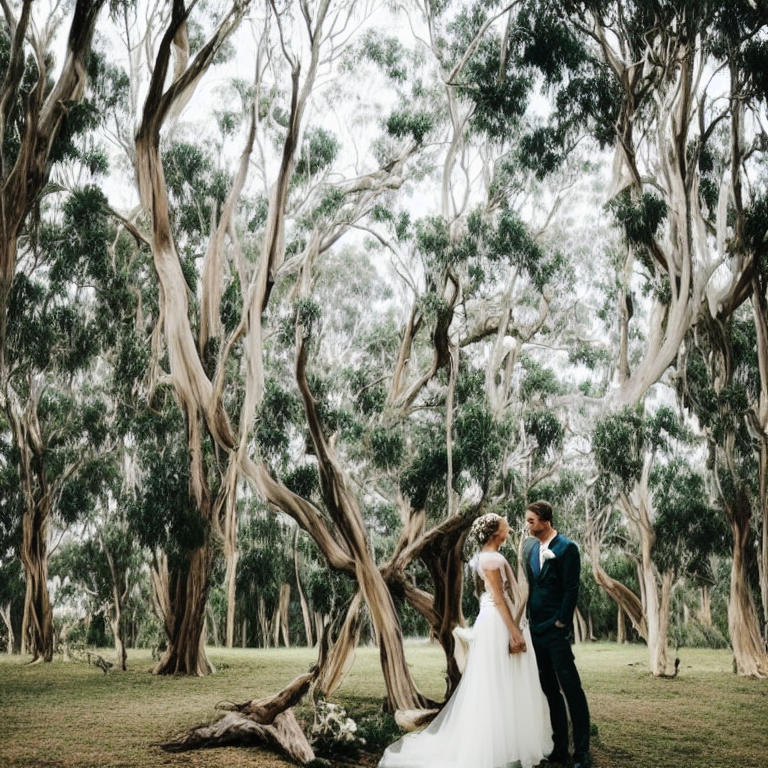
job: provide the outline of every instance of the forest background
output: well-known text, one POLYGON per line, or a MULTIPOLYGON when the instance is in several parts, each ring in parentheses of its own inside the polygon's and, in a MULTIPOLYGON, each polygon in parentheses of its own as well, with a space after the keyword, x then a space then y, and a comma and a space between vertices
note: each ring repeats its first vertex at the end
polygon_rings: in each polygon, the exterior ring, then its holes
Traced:
POLYGON ((460 680, 451 631, 474 612, 463 541, 474 517, 490 510, 506 515, 516 532, 507 555, 515 563, 526 503, 544 497, 556 507, 556 527, 580 544, 584 564, 575 638, 643 641, 653 677, 676 675, 676 646, 730 647, 737 675, 767 677, 768 553, 768 192, 765 172, 768 8, 764 0, 611 0, 528 2, 112 2, 77 0, 67 4, 5 3, 0 41, 0 399, 0 636, 8 649, 41 660, 113 643, 119 669, 132 647, 154 648, 157 674, 209 675, 208 646, 316 645, 317 664, 271 698, 241 705, 227 727, 274 720, 310 691, 316 700, 331 696, 348 672, 358 642, 378 644, 389 708, 415 711, 436 703, 419 691, 404 657, 403 636, 431 636, 446 652, 446 697, 460 680))

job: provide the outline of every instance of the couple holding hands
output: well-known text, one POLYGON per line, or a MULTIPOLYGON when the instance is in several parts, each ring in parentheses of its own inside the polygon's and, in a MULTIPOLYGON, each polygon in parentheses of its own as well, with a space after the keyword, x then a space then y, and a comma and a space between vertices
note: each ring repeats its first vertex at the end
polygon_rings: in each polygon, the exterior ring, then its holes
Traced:
POLYGON ((450 700, 425 730, 407 735, 386 749, 378 768, 527 768, 570 765, 568 726, 568 713, 572 724, 574 749, 573 768, 590 768, 591 760, 589 753, 590 721, 587 702, 574 661, 570 638, 580 579, 580 557, 577 545, 558 533, 553 526, 553 509, 547 501, 537 501, 528 506, 525 518, 530 536, 523 545, 523 564, 528 583, 528 600, 524 606, 517 580, 507 560, 497 551, 507 538, 510 529, 505 519, 491 512, 475 520, 468 536, 481 550, 470 561, 478 585, 480 611, 471 631, 457 630, 458 640, 468 638, 470 648, 462 679, 450 700))

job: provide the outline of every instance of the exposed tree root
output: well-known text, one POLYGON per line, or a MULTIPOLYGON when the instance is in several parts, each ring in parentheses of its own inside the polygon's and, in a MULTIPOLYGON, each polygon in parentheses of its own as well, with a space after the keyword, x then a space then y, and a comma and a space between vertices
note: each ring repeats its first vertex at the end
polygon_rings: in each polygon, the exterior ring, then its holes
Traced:
POLYGON ((314 759, 314 751, 295 717, 292 707, 306 694, 318 673, 316 669, 297 677, 284 689, 274 696, 238 704, 219 705, 230 710, 214 723, 193 728, 179 739, 161 744, 162 748, 170 752, 179 752, 197 749, 225 746, 264 746, 285 753, 294 761, 304 765, 314 759))
POLYGON ((162 748, 170 752, 178 752, 209 747, 218 747, 227 745, 250 746, 265 746, 282 751, 298 764, 305 764, 314 760, 314 753, 291 708, 278 714, 270 724, 259 723, 250 717, 237 712, 228 712, 212 725, 196 727, 179 740, 162 744, 162 748))
POLYGON ((432 709, 398 710, 394 714, 396 723, 405 730, 410 731, 414 731, 422 728, 429 724, 440 712, 440 708, 434 708, 432 709))

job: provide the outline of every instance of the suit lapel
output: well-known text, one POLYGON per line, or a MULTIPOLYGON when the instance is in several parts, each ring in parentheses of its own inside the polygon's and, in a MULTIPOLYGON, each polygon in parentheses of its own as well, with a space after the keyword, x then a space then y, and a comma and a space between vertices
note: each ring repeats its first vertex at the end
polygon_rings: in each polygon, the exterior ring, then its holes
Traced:
POLYGON ((532 572, 535 578, 539 577, 541 571, 540 560, 540 544, 536 539, 531 549, 531 556, 530 554, 532 572))
POLYGON ((529 584, 533 583, 534 576, 533 569, 532 552, 535 541, 532 537, 525 541, 523 548, 523 565, 529 584))
MULTIPOLYGON (((548 548, 555 556, 555 558, 561 554, 560 549, 561 549, 560 545, 563 541, 562 537, 558 533, 552 540, 548 548)), ((542 572, 549 564, 553 558, 549 558, 544 560, 542 567, 542 572)))

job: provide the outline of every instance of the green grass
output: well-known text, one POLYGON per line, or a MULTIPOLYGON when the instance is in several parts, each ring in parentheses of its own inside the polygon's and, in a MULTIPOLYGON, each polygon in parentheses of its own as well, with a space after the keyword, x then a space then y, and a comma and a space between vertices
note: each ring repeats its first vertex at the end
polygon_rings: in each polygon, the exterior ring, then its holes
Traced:
MULTIPOLYGON (((209 649, 209 653, 219 672, 207 678, 156 677, 148 673, 151 663, 148 652, 129 651, 129 672, 104 675, 97 668, 69 661, 28 666, 24 657, 0 656, 0 768, 147 768, 191 766, 203 768, 284 768, 290 764, 265 750, 225 748, 169 755, 155 745, 216 716, 215 706, 218 701, 242 701, 272 694, 315 661, 315 652, 306 649, 252 650, 209 649)), ((680 677, 673 680, 652 679, 648 672, 645 647, 599 643, 576 647, 577 660, 598 732, 593 751, 596 767, 605 768, 765 768, 768 764, 768 681, 742 679, 733 675, 729 651, 681 649, 680 677)), ((335 698, 358 720, 378 712, 385 692, 376 648, 360 648, 353 669, 335 698)), ((440 698, 444 689, 442 655, 436 645, 408 644, 407 651, 412 672, 423 693, 440 698)), ((308 717, 306 707, 299 709, 299 717, 308 717)))

